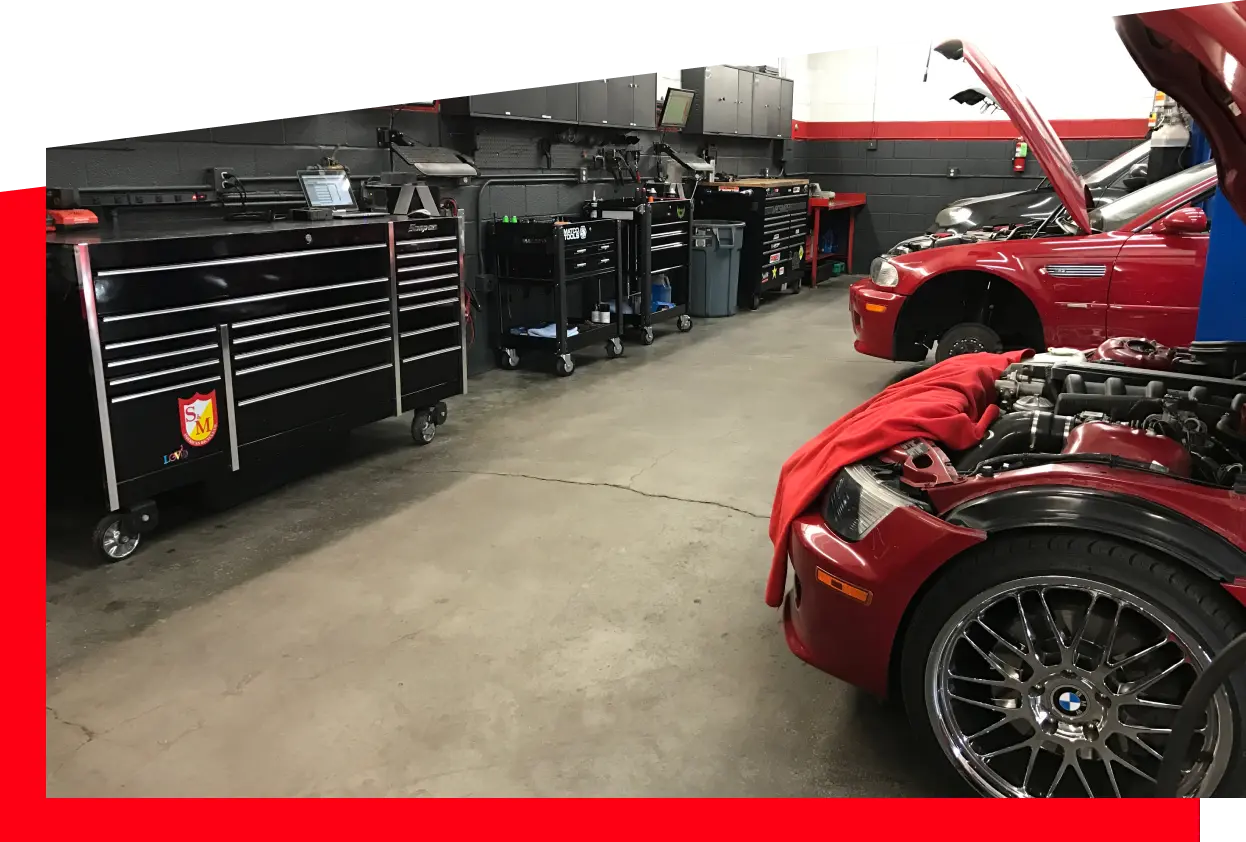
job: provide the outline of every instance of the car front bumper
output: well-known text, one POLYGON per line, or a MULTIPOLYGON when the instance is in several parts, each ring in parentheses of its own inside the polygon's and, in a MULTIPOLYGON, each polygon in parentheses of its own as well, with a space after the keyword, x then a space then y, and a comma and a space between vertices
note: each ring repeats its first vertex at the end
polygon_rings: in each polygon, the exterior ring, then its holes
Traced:
POLYGON ((895 326, 900 309, 904 302, 905 295, 884 290, 869 281, 863 280, 853 284, 849 291, 849 306, 855 339, 854 348, 858 353, 888 359, 895 359, 895 326))
POLYGON ((786 642, 795 655, 814 666, 881 697, 888 694, 890 660, 901 621, 917 589, 947 560, 985 539, 985 532, 953 526, 913 506, 893 510, 860 542, 850 542, 833 533, 819 513, 809 513, 796 520, 791 528, 790 561, 795 573, 794 584, 784 600, 783 619, 786 642))

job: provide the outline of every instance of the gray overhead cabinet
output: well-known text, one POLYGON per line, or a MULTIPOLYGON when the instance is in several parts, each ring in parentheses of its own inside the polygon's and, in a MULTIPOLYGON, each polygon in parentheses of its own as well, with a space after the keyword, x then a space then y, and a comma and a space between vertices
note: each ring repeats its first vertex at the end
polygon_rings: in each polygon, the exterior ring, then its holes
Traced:
POLYGON ((466 113, 472 116, 493 117, 624 128, 656 129, 657 74, 640 75, 481 95, 446 101, 444 107, 450 113, 466 113))
POLYGON ((696 95, 686 130, 695 133, 775 138, 790 138, 793 95, 793 81, 773 75, 739 67, 721 65, 682 70, 681 86, 695 91, 696 95))

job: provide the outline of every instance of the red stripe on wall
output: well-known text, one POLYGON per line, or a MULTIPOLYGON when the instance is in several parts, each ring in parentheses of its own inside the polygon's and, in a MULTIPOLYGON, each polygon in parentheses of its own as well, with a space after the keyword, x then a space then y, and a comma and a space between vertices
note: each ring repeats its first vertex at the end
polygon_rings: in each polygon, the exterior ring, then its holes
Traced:
MULTIPOLYGON (((906 139, 925 140, 1007 140, 1017 138, 1017 130, 1010 121, 1002 120, 982 121, 896 121, 890 122, 854 121, 819 122, 793 121, 793 139, 822 140, 906 139)), ((1067 139, 1141 138, 1148 132, 1148 118, 1122 118, 1118 119, 1073 119, 1052 121, 1052 126, 1060 137, 1067 139)))

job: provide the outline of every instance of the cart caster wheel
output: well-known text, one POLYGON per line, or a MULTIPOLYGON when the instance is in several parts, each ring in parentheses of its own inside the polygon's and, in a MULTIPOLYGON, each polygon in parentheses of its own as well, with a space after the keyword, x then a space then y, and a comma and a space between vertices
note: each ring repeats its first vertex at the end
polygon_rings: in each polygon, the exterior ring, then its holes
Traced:
POLYGON ((623 345, 621 339, 615 337, 608 341, 605 347, 608 358, 613 359, 617 358, 623 355, 623 345))
POLYGON ((413 414, 411 430, 411 436, 416 445, 423 446, 432 442, 436 434, 436 425, 433 418, 433 414, 428 410, 418 410, 413 414))
MULTIPOLYGON (((560 355, 555 358, 555 370, 558 376, 563 377, 571 376, 575 369, 575 363, 569 354, 565 355, 560 355)), ((607 348, 611 347, 608 344, 607 348)))
POLYGON ((127 559, 136 552, 140 544, 141 534, 128 534, 124 522, 124 516, 120 513, 111 513, 100 520, 93 531, 92 541, 97 551, 105 562, 110 564, 127 559))
POLYGON ((691 316, 685 314, 680 316, 677 321, 677 327, 679 331, 685 333, 690 331, 694 325, 691 316))
POLYGON ((646 327, 642 329, 641 338, 642 345, 647 346, 652 345, 655 339, 654 331, 652 327, 646 327))
POLYGON ((434 424, 438 426, 445 424, 448 418, 448 405, 443 401, 436 403, 432 410, 432 419, 434 424))
POLYGON ((749 306, 750 310, 755 311, 759 309, 761 302, 761 298, 759 294, 754 294, 751 299, 749 306))
POLYGON ((505 370, 516 370, 519 366, 519 355, 515 349, 506 348, 500 350, 498 354, 498 363, 501 368, 505 370))

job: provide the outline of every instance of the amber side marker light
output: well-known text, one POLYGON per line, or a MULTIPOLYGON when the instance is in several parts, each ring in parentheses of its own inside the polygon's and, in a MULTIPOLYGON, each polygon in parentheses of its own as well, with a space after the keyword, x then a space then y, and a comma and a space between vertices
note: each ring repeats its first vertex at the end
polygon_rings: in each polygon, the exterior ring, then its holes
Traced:
POLYGON ((868 303, 864 305, 866 310, 872 312, 881 313, 886 312, 887 308, 886 305, 868 303))
POLYGON ((816 571, 818 581, 847 597, 864 605, 869 605, 872 600, 872 592, 848 583, 836 577, 819 567, 816 571))

